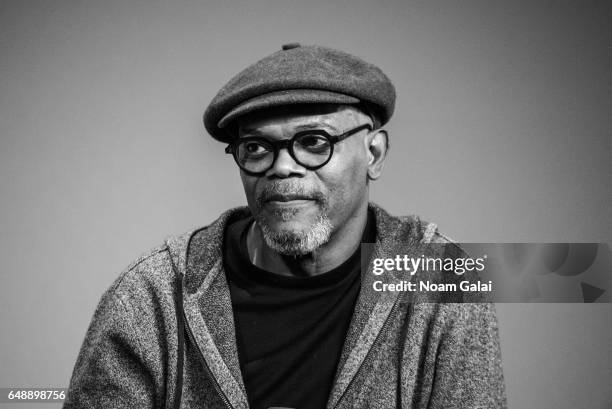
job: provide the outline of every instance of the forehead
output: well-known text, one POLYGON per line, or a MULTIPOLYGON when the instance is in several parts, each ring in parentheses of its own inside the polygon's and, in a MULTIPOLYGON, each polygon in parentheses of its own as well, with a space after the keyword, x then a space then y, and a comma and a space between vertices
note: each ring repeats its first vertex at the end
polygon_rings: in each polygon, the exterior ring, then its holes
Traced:
POLYGON ((295 130, 319 128, 325 128, 334 131, 339 131, 344 129, 348 126, 364 123, 364 117, 367 119, 364 113, 355 107, 347 105, 320 105, 297 105, 271 109, 263 111, 259 111, 239 118, 237 122, 238 130, 240 135, 253 131, 274 130, 295 130))

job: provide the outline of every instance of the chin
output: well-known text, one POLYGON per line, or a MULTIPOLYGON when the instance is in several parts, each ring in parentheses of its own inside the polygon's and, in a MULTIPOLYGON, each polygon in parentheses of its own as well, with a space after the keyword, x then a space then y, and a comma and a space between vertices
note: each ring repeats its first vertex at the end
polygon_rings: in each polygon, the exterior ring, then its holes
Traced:
POLYGON ((269 224, 286 224, 286 223, 307 225, 315 221, 320 218, 322 212, 319 206, 317 206, 315 202, 309 201, 297 204, 275 203, 268 203, 263 206, 260 213, 267 219, 269 224))
POLYGON ((271 220, 267 217, 257 217, 257 221, 261 228, 265 242, 268 246, 279 254, 297 256, 309 254, 316 250, 329 241, 333 228, 328 217, 323 214, 311 221, 307 221, 291 217, 285 221, 283 216, 279 221, 275 216, 271 220))

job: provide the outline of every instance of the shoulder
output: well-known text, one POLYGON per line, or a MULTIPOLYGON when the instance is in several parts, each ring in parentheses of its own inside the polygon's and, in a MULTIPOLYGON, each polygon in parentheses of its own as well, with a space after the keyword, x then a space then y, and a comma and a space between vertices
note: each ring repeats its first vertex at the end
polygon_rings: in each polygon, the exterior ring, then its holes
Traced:
POLYGON ((443 254, 447 257, 467 257, 468 255, 458 242, 440 231, 436 223, 426 221, 416 215, 409 216, 402 216, 401 219, 406 220, 407 223, 411 223, 417 229, 420 238, 419 243, 437 250, 437 253, 443 254))
POLYGON ((465 254, 465 252, 458 243, 447 235, 440 231, 437 224, 423 219, 416 214, 401 216, 397 216, 391 215, 381 207, 374 203, 370 203, 370 208, 374 211, 379 237, 384 241, 391 239, 406 243, 417 245, 425 245, 429 247, 444 249, 445 253, 458 256, 465 254))
POLYGON ((106 292, 111 293, 125 301, 172 294, 177 277, 186 274, 188 269, 187 265, 195 259, 200 263, 204 261, 213 262, 215 258, 219 256, 219 250, 222 246, 223 236, 226 224, 237 217, 242 217, 247 213, 244 207, 226 210, 214 222, 174 235, 170 235, 158 246, 145 252, 128 265, 119 275, 106 292))
POLYGON ((468 254, 462 246, 457 242, 446 235, 438 231, 436 226, 436 230, 431 234, 431 239, 427 242, 437 246, 443 249, 446 256, 458 258, 459 257, 468 257, 468 254))
POLYGON ((176 235, 169 235, 157 246, 146 251, 136 258, 122 270, 105 292, 104 297, 111 297, 119 299, 123 305, 139 304, 153 298, 160 300, 173 295, 179 260, 179 254, 183 253, 191 237, 198 232, 206 229, 206 227, 199 227, 176 235))
POLYGON ((156 294, 171 291, 171 283, 173 274, 172 263, 168 245, 164 243, 154 248, 149 250, 142 254, 128 265, 115 279, 106 291, 103 297, 117 298, 124 305, 130 305, 139 302, 156 294))

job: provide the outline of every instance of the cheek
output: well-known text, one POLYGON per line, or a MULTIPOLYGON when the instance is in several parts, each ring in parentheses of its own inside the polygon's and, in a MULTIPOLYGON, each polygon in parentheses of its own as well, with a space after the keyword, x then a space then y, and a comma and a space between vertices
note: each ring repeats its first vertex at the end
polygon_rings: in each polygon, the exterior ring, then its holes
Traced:
POLYGON ((241 171, 240 175, 248 205, 252 208, 255 202, 255 194, 256 184, 257 178, 247 175, 241 171))
POLYGON ((324 181, 330 195, 329 200, 330 207, 336 207, 342 212, 362 202, 366 187, 367 175, 367 164, 364 159, 359 155, 355 154, 350 161, 330 161, 330 166, 321 177, 324 181))

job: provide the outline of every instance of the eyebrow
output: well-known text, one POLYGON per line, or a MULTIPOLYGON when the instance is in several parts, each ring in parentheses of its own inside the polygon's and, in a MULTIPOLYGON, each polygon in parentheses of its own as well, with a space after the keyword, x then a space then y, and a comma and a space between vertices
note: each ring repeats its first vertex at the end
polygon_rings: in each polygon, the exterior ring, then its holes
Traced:
MULTIPOLYGON (((308 123, 297 125, 294 129, 295 133, 306 130, 310 130, 325 129, 333 131, 337 133, 339 129, 326 121, 308 123)), ((241 129, 241 134, 244 136, 268 136, 268 134, 256 128, 250 128, 246 127, 241 129)))

